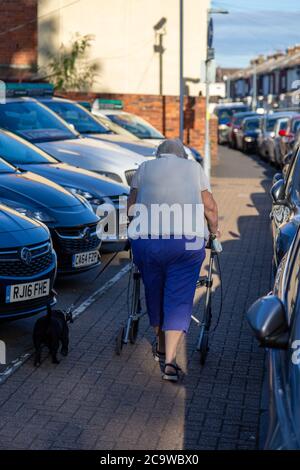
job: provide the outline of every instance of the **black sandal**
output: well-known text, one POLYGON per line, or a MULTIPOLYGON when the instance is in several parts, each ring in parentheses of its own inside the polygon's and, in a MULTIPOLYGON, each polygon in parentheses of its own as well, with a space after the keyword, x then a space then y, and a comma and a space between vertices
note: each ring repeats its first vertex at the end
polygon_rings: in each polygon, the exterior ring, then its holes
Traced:
POLYGON ((158 362, 163 362, 165 359, 165 353, 158 351, 158 343, 156 342, 153 348, 153 356, 155 361, 158 362))
POLYGON ((162 376, 163 380, 166 380, 176 382, 179 380, 179 373, 181 370, 181 369, 177 364, 167 363, 164 367, 164 372, 162 376), (166 367, 171 367, 176 371, 173 373, 165 373, 166 367))

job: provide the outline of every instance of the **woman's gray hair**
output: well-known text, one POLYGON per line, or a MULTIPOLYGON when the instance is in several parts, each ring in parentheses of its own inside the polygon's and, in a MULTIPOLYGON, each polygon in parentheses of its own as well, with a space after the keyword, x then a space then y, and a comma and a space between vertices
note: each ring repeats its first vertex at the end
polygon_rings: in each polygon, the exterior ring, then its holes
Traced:
POLYGON ((184 158, 188 158, 188 156, 182 143, 180 139, 166 139, 157 147, 156 154, 157 158, 166 154, 172 154, 178 156, 176 157, 184 158))

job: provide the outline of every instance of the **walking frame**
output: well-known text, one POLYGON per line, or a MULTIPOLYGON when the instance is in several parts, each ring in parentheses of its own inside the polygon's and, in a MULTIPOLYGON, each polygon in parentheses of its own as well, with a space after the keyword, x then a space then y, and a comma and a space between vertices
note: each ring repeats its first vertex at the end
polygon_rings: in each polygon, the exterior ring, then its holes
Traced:
MULTIPOLYGON (((210 237, 206 247, 210 252, 207 274, 204 276, 200 276, 195 287, 206 287, 204 308, 199 319, 192 314, 192 320, 199 326, 199 331, 197 339, 196 348, 199 353, 200 359, 200 364, 204 366, 209 348, 209 335, 212 319, 212 297, 213 275, 213 271, 215 259, 218 258, 218 254, 214 247, 213 239, 210 237)), ((123 346, 129 343, 134 344, 137 338, 139 327, 139 322, 141 318, 145 313, 142 312, 141 299, 141 274, 132 261, 132 264, 128 286, 128 317, 125 325, 121 326, 116 337, 116 344, 115 351, 117 355, 121 354, 123 346), (130 297, 130 288, 131 280, 133 280, 133 286, 131 298, 130 297)), ((219 261, 218 266, 219 269, 219 261)))

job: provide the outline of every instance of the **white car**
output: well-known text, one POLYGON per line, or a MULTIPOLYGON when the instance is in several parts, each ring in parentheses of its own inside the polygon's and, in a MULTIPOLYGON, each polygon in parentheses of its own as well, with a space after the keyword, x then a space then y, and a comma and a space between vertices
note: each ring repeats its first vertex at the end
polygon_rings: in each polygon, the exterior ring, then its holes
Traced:
POLYGON ((6 98, 6 104, 0 104, 0 128, 8 130, 22 137, 61 161, 85 169, 90 170, 124 184, 129 185, 136 170, 147 158, 129 150, 122 148, 118 145, 98 140, 82 137, 53 112, 33 98, 27 97, 6 98))

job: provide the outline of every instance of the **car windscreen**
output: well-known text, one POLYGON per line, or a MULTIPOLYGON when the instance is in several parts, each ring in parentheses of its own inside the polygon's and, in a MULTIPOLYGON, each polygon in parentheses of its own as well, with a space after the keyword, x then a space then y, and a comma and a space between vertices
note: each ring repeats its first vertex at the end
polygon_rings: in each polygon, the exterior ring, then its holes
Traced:
POLYGON ((300 120, 296 120, 293 122, 292 131, 294 133, 296 133, 300 128, 300 120))
POLYGON ((255 130, 259 129, 260 125, 260 123, 259 119, 257 119, 253 120, 245 121, 244 125, 244 129, 248 131, 255 130))
POLYGON ((279 124, 278 132, 280 130, 287 130, 288 126, 288 122, 287 120, 285 121, 281 121, 279 124))
POLYGON ((61 101, 50 100, 43 103, 57 114, 64 120, 68 123, 73 125, 76 130, 80 133, 99 134, 105 134, 109 133, 109 129, 104 126, 87 111, 83 109, 79 106, 74 103, 70 103, 61 101))
POLYGON ((124 136, 132 139, 136 139, 135 135, 129 132, 124 128, 112 121, 112 120, 102 116, 95 116, 97 120, 109 129, 111 133, 124 136))
POLYGON ((237 114, 233 115, 232 120, 233 125, 235 125, 239 126, 246 118, 250 118, 251 117, 255 118, 256 116, 253 115, 253 112, 244 112, 242 113, 235 113, 237 114))
POLYGON ((0 159, 0 174, 7 173, 14 173, 18 170, 17 169, 10 165, 1 158, 0 159))
POLYGON ((266 122, 266 131, 269 132, 273 131, 276 123, 277 119, 267 119, 266 122))
POLYGON ((0 132, 0 157, 1 157, 8 162, 17 166, 24 164, 42 164, 57 163, 57 160, 28 142, 23 140, 16 136, 12 136, 3 132, 0 132))
POLYGON ((40 104, 34 101, 18 101, 14 102, 8 102, 5 104, 0 104, 0 128, 9 130, 19 135, 29 141, 35 143, 46 142, 58 140, 75 139, 77 136, 52 113, 40 104))
POLYGON ((242 112, 246 112, 248 110, 247 107, 243 107, 242 106, 238 107, 229 107, 219 108, 216 110, 216 114, 217 114, 219 120, 223 120, 228 119, 228 120, 236 113, 242 112))
POLYGON ((132 114, 126 113, 120 114, 108 114, 108 117, 114 122, 127 130, 136 136, 141 139, 163 139, 164 137, 163 135, 146 121, 139 117, 132 114))

